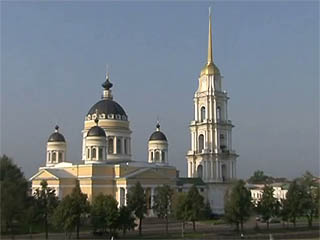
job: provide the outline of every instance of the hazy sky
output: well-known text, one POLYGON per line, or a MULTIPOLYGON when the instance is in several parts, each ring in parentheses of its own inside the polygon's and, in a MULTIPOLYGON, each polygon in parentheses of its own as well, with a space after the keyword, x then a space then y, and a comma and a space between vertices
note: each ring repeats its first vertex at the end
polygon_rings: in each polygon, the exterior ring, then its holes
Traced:
POLYGON ((162 129, 169 141, 169 162, 180 170, 182 175, 186 175, 186 162, 185 155, 190 145, 190 137, 188 125, 193 118, 193 95, 197 87, 199 73, 206 60, 208 27, 208 6, 213 5, 213 28, 214 60, 224 77, 222 85, 229 95, 229 117, 235 126, 233 130, 233 147, 240 156, 237 163, 238 177, 247 178, 258 168, 273 176, 297 177, 307 170, 319 176, 319 5, 318 1, 282 2, 211 2, 104 2, 2 2, 1 7, 1 151, 14 159, 29 178, 45 163, 46 142, 57 122, 67 141, 68 149, 67 158, 73 162, 80 162, 82 141, 81 131, 84 124, 84 117, 92 105, 99 100, 102 92, 101 84, 105 79, 105 65, 109 63, 114 98, 125 110, 129 117, 132 134, 132 146, 135 160, 147 161, 147 140, 154 130, 156 120, 159 115, 162 129))

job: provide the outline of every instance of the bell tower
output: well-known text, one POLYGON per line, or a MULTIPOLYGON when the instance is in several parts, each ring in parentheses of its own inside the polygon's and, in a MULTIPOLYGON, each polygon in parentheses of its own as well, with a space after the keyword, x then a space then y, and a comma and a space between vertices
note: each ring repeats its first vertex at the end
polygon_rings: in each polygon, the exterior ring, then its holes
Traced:
MULTIPOLYGON (((232 128, 234 127, 228 117, 228 99, 227 92, 222 90, 222 78, 220 72, 213 59, 211 13, 209 13, 209 28, 207 62, 201 71, 198 81, 198 88, 194 95, 194 120, 190 122, 191 144, 191 148, 186 155, 188 167, 188 177, 200 177, 204 182, 209 184, 209 190, 219 185, 221 190, 221 186, 226 185, 232 180, 236 178, 236 159, 238 156, 232 148, 232 128)), ((223 202, 224 193, 220 191, 219 195, 223 195, 221 199, 217 200, 215 196, 208 196, 212 210, 218 210, 214 212, 220 212, 223 202)), ((217 194, 214 189, 207 194, 217 194)))

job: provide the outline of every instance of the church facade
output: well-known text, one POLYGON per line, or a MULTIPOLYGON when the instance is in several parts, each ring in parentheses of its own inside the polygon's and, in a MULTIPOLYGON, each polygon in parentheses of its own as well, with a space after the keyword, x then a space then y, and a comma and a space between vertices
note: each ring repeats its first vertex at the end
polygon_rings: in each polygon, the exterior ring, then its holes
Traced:
POLYGON ((199 188, 200 192, 209 203, 214 213, 222 215, 224 207, 224 195, 232 180, 236 178, 236 159, 238 155, 232 149, 232 124, 228 117, 227 101, 229 99, 226 92, 222 90, 222 78, 219 70, 213 61, 211 23, 211 15, 209 21, 208 59, 200 74, 198 88, 194 96, 194 120, 190 122, 191 147, 186 156, 188 168, 188 178, 180 178, 175 167, 169 165, 168 156, 168 141, 158 122, 155 130, 151 135, 148 142, 148 161, 133 161, 131 154, 131 132, 129 119, 123 107, 114 100, 111 89, 113 86, 107 73, 106 80, 102 85, 102 98, 90 108, 85 117, 82 133, 82 159, 76 164, 67 161, 67 142, 57 125, 54 131, 49 137, 47 144, 46 163, 44 167, 40 167, 37 173, 30 178, 33 192, 40 187, 41 180, 46 180, 49 187, 54 188, 58 197, 61 199, 70 193, 78 180, 81 190, 88 195, 89 202, 100 193, 113 195, 121 207, 126 204, 126 196, 128 189, 139 181, 145 190, 147 201, 147 205, 152 216, 152 205, 156 187, 166 184, 174 188, 178 192, 186 191, 194 184, 199 188))

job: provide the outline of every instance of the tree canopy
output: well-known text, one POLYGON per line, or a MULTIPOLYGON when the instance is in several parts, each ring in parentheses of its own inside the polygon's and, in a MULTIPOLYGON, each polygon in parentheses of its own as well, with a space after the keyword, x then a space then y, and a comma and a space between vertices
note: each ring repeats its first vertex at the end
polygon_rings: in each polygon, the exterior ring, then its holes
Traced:
POLYGON ((146 201, 146 197, 144 191, 139 181, 134 186, 130 187, 127 196, 127 204, 129 208, 139 220, 139 235, 143 234, 142 233, 142 220, 147 211, 146 201))
POLYGON ((245 182, 242 180, 238 180, 227 193, 226 195, 225 202, 225 218, 227 222, 236 224, 238 229, 240 223, 241 229, 242 232, 243 230, 243 223, 250 218, 251 210, 252 210, 251 195, 250 191, 245 187, 245 182))
POLYGON ((60 203, 56 209, 54 213, 54 220, 56 226, 61 227, 67 234, 73 231, 76 226, 77 238, 79 238, 79 235, 81 220, 84 214, 89 212, 89 203, 87 200, 87 195, 82 193, 78 182, 77 180, 76 185, 71 194, 66 196, 60 203))
POLYGON ((159 218, 164 218, 166 221, 166 232, 168 235, 168 217, 169 215, 172 211, 172 197, 174 192, 172 188, 168 185, 162 185, 164 186, 160 186, 155 189, 154 204, 153 208, 159 218))
POLYGON ((8 230, 13 228, 13 223, 21 222, 23 219, 24 210, 26 207, 27 199, 28 185, 23 173, 13 162, 10 158, 3 154, 0 159, 0 178, 1 200, 1 232, 7 232, 8 230))

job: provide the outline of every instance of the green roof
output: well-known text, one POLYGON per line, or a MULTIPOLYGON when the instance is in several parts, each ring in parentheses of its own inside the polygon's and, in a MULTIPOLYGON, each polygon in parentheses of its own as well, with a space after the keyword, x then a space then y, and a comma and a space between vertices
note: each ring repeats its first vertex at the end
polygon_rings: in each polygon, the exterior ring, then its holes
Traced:
POLYGON ((202 180, 201 178, 177 178, 177 185, 179 186, 187 184, 195 185, 197 186, 201 185, 205 185, 205 184, 202 180))

